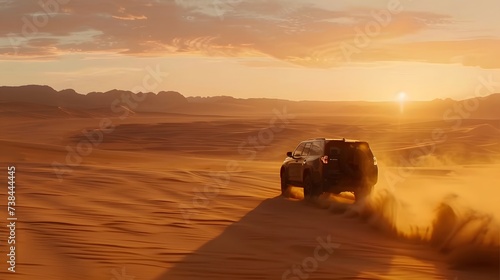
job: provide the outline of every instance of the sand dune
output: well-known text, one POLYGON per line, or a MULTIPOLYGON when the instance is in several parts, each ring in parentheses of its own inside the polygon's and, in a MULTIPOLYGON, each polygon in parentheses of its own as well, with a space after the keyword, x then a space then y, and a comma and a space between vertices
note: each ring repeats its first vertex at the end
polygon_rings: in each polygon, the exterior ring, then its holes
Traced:
MULTIPOLYGON (((269 130, 273 112, 235 117, 220 111, 215 116, 137 112, 122 119, 103 110, 64 109, 35 105, 40 114, 22 113, 20 106, 2 115, 0 142, 3 153, 0 162, 2 166, 15 164, 19 207, 17 274, 0 271, 0 279, 399 279, 499 279, 499 241, 498 170, 500 163, 499 118, 465 120, 456 128, 444 121, 425 118, 392 121, 385 117, 344 116, 328 117, 289 110, 293 117, 274 123, 281 129, 269 130), (291 188, 287 197, 279 196, 279 167, 284 156, 299 140, 320 136, 368 139, 380 163, 380 179, 372 196, 360 204, 353 204, 352 194, 344 193, 336 196, 325 194, 316 201, 303 201, 301 189, 291 188), (446 138, 432 139, 434 128, 442 128, 446 138), (54 161, 65 171, 59 177, 54 169, 54 161), (103 119, 108 120, 113 129, 100 125, 103 119)), ((0 192, 0 201, 7 201, 6 192, 0 192)), ((7 229, 1 226, 0 235, 7 236, 7 229)), ((3 113, 10 107, 2 104, 3 113)))

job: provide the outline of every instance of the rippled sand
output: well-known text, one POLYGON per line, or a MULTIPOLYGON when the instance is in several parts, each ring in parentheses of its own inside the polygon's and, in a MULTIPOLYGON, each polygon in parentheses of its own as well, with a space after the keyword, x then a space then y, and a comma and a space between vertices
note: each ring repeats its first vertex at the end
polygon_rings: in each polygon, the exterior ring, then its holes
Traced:
MULTIPOLYGON (((0 161, 2 166, 16 165, 17 201, 18 205, 16 274, 7 273, 5 240, 0 240, 2 259, 1 279, 342 279, 499 279, 499 205, 500 129, 498 121, 468 120, 454 130, 441 121, 393 123, 385 119, 317 117, 297 115, 286 123, 276 122, 280 129, 266 130, 272 116, 225 117, 187 116, 161 114, 136 114, 122 120, 112 116, 87 114, 83 116, 53 115, 43 112, 2 116, 0 143, 2 150, 0 161), (352 195, 345 193, 335 196, 326 194, 315 201, 303 201, 301 189, 292 187, 287 197, 279 196, 279 168, 285 154, 302 139, 320 136, 360 138, 369 141, 380 162, 380 178, 374 194, 360 205, 354 205, 352 195), (114 129, 102 130, 101 120, 108 117, 114 129), (441 127, 446 138, 432 138, 435 127, 441 127), (329 245, 316 252, 316 248, 325 242, 329 245)), ((0 201, 7 201, 6 190, 0 193, 0 201)), ((6 227, 1 227, 0 235, 7 236, 6 227)))

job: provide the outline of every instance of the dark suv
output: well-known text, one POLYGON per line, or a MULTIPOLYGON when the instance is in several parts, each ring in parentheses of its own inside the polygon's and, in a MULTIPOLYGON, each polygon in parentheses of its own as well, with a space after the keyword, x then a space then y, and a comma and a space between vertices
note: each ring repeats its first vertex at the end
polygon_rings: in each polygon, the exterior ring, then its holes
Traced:
POLYGON ((304 188, 304 194, 305 198, 316 197, 324 192, 328 192, 337 194, 341 192, 353 192, 357 201, 358 200, 370 194, 378 179, 378 170, 377 161, 372 152, 367 142, 355 140, 317 138, 301 142, 293 152, 288 152, 280 170, 281 184, 281 191, 283 195, 290 184, 304 188))

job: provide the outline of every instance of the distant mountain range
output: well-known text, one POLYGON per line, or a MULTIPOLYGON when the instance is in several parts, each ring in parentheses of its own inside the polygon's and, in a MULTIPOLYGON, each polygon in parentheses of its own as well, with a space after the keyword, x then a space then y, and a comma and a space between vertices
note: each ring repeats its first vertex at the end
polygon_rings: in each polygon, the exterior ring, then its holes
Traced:
MULTIPOLYGON (((372 115, 394 117, 396 113, 400 115, 400 104, 396 102, 333 101, 291 101, 287 100, 259 98, 241 99, 228 96, 202 97, 186 97, 176 91, 162 91, 156 94, 154 93, 136 94, 130 91, 112 90, 105 92, 92 92, 85 95, 70 89, 57 91, 48 86, 35 85, 17 86, 0 86, 0 112, 10 107, 10 111, 22 111, 23 104, 28 104, 52 107, 62 109, 119 111, 126 108, 134 112, 155 112, 204 115, 243 115, 259 113, 266 114, 273 114, 273 110, 282 110, 285 106, 289 112, 304 114, 312 113, 316 114, 349 116, 350 115, 372 115)), ((405 116, 410 117, 415 114, 420 115, 424 114, 430 118, 441 118, 445 115, 450 118, 469 117, 495 119, 500 119, 500 93, 464 100, 440 99, 429 101, 409 102, 403 106, 405 116)))
POLYGON ((127 105, 134 107, 137 103, 137 107, 145 111, 165 111, 175 107, 182 106, 188 102, 186 98, 179 93, 171 91, 167 92, 162 91, 157 94, 151 93, 146 93, 145 97, 133 93, 129 91, 115 90, 108 91, 103 93, 99 92, 92 92, 85 95, 78 93, 72 89, 57 91, 48 86, 30 85, 25 86, 11 87, 0 87, 0 102, 4 103, 9 102, 14 102, 33 103, 41 105, 64 107, 68 108, 87 109, 104 108, 109 107, 114 104, 127 105))

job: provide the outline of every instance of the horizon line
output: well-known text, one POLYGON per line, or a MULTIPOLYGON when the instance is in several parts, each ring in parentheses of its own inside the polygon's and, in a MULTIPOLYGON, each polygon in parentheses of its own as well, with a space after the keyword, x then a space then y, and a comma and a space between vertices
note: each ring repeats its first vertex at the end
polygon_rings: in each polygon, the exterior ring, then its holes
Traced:
MULTIPOLYGON (((116 88, 105 91, 93 91, 82 93, 72 88, 57 89, 49 85, 37 84, 27 84, 23 85, 0 85, 0 88, 10 87, 8 88, 35 87, 47 87, 59 93, 63 91, 71 90, 80 95, 85 96, 91 93, 103 94, 114 91, 119 91, 131 93, 136 95, 141 93, 158 95, 160 93, 164 92, 166 93, 171 92, 180 94, 185 98, 207 98, 205 99, 223 97, 239 100, 251 100, 262 99, 295 102, 363 102, 372 103, 395 102, 402 102, 396 97, 392 100, 329 100, 287 99, 272 97, 237 97, 230 95, 220 94, 222 95, 186 95, 179 91, 175 90, 162 90, 155 92, 151 91, 147 92, 135 92, 131 90, 119 89, 116 88)), ((462 101, 474 98, 482 98, 498 94, 500 94, 500 92, 494 92, 489 94, 480 96, 474 96, 474 94, 462 99, 456 99, 449 97, 445 98, 423 99, 408 99, 404 100, 405 103, 412 102, 421 102, 444 101, 448 100, 455 101, 462 101)))

